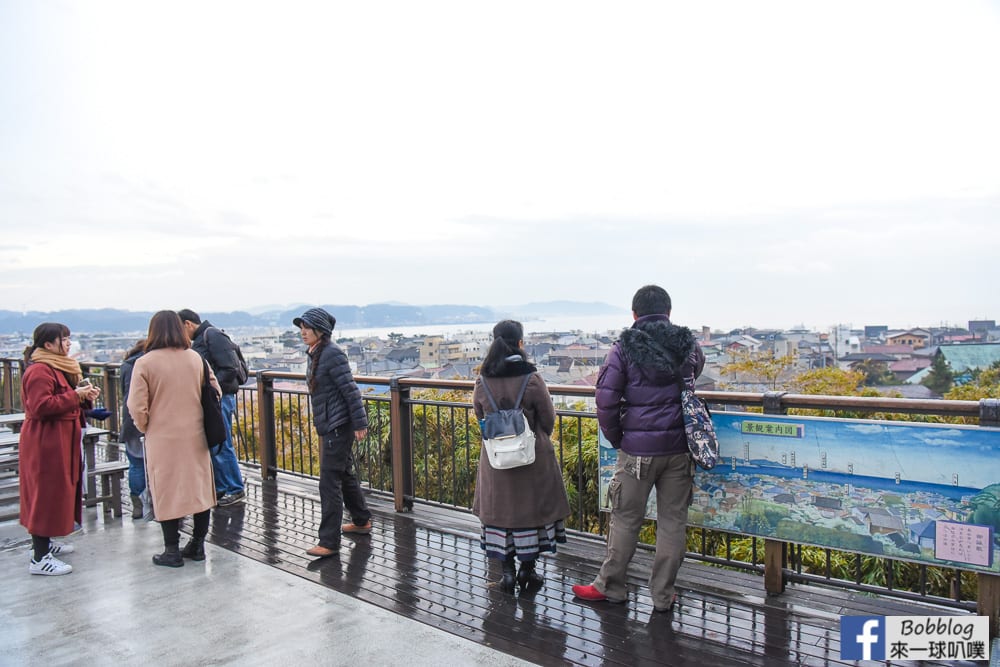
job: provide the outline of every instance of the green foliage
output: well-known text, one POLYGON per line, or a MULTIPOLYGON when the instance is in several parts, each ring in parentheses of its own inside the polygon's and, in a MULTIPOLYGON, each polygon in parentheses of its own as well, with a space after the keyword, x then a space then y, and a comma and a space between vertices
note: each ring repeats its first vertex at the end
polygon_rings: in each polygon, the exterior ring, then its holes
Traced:
POLYGON ((943 395, 947 393, 952 387, 954 380, 954 375, 947 363, 942 353, 939 350, 934 356, 932 362, 931 369, 921 383, 930 390, 943 395))
POLYGON ((837 396, 856 395, 864 380, 864 374, 858 371, 845 370, 834 367, 828 367, 808 371, 798 374, 789 384, 789 390, 795 393, 814 395, 833 395, 837 396))
POLYGON ((557 420, 552 439, 557 456, 561 462, 562 474, 572 512, 566 521, 567 528, 597 533, 602 522, 598 506, 599 490, 599 468, 598 425, 595 417, 569 417, 557 420))
POLYGON ((789 371, 794 365, 795 359, 791 356, 776 357, 773 351, 754 353, 748 351, 735 354, 733 361, 722 366, 720 374, 737 378, 741 374, 745 375, 749 381, 769 386, 773 390, 777 390, 779 386, 779 379, 789 371))
POLYGON ((846 532, 842 530, 809 524, 791 520, 783 520, 778 522, 775 532, 775 537, 783 540, 800 542, 837 545, 842 549, 878 554, 883 553, 882 545, 869 536, 846 532))
POLYGON ((895 376, 888 367, 888 363, 884 361, 876 361, 871 359, 867 359, 860 362, 855 366, 855 370, 863 374, 865 379, 863 381, 866 386, 873 386, 890 385, 895 384, 895 376))
POLYGON ((992 366, 986 369, 974 371, 972 381, 960 386, 952 388, 943 396, 948 400, 968 400, 977 401, 984 398, 1000 398, 1000 362, 995 362, 992 366))
POLYGON ((975 524, 992 526, 996 532, 1000 534, 1000 484, 994 484, 985 488, 970 500, 972 511, 969 522, 975 524))
POLYGON ((412 409, 412 435, 415 493, 418 497, 461 507, 472 507, 481 446, 481 435, 478 422, 473 411, 466 406, 472 400, 468 391, 451 391, 421 390, 419 400, 434 401, 434 404, 413 404, 412 409))
POLYGON ((788 508, 782 505, 744 496, 742 503, 739 528, 743 532, 764 535, 774 534, 776 528, 780 522, 788 517, 789 513, 788 508))

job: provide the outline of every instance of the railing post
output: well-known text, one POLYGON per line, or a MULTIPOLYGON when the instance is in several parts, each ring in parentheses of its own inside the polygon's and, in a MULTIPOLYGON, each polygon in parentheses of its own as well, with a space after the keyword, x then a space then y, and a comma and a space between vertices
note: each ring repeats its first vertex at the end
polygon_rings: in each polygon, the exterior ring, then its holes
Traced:
POLYGON ((397 512, 412 511, 414 490, 413 477, 412 423, 409 403, 410 389, 399 385, 398 378, 393 378, 390 383, 390 427, 392 458, 392 472, 394 505, 397 512))
POLYGON ((988 616, 990 637, 995 639, 1000 633, 1000 576, 986 573, 978 573, 978 580, 977 615, 988 616))
MULTIPOLYGON (((994 638, 1000 635, 1000 576, 986 573, 979 573, 977 584, 977 614, 989 617, 990 637, 994 638)), ((1000 427, 1000 399, 983 398, 979 401, 980 411, 979 425, 986 427, 1000 427)))
POLYGON ((787 408, 782 406, 782 398, 788 392, 780 391, 770 391, 764 393, 762 398, 763 404, 763 410, 764 414, 777 415, 783 415, 787 414, 787 408))
POLYGON ((262 480, 276 479, 277 466, 276 461, 276 441, 274 407, 273 379, 265 375, 265 371, 256 371, 258 424, 257 429, 258 456, 262 480))
MULTIPOLYGON (((777 595, 784 592, 786 585, 784 574, 785 557, 787 545, 780 541, 765 539, 764 576, 765 590, 768 595, 777 595)), ((770 391, 763 394, 763 410, 764 414, 782 415, 787 413, 787 408, 782 406, 782 398, 786 392, 780 391, 770 391)))
POLYGON ((765 591, 769 595, 777 595, 783 593, 785 589, 784 569, 787 544, 780 541, 765 539, 764 574, 765 591))
POLYGON ((990 398, 984 398, 979 401, 980 412, 979 421, 979 426, 1000 427, 1000 399, 990 398))
POLYGON ((13 413, 14 394, 13 389, 13 360, 9 359, 4 359, 2 369, 2 393, 0 393, 0 408, 4 414, 13 413))
POLYGON ((120 437, 121 423, 119 393, 118 394, 119 385, 117 372, 117 368, 106 365, 103 369, 103 382, 105 391, 104 400, 104 406, 111 413, 109 426, 109 430, 115 433, 116 439, 120 437))

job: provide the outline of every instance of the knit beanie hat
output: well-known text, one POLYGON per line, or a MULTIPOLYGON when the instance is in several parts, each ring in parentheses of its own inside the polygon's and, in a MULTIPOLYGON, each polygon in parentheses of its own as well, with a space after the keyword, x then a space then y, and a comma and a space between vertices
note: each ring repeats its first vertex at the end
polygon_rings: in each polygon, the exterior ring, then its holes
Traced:
POLYGON ((336 323, 336 318, 322 308, 311 308, 303 313, 300 317, 294 319, 293 324, 297 327, 305 326, 312 329, 321 334, 331 335, 336 323))

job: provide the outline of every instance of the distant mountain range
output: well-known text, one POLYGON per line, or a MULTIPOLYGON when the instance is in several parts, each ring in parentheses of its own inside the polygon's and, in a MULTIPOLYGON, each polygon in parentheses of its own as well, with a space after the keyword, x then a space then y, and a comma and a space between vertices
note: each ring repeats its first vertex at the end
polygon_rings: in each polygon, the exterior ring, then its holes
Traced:
MULTIPOLYGON (((621 313, 623 309, 599 302, 550 301, 495 308, 467 305, 430 305, 418 306, 396 303, 369 304, 365 306, 349 305, 325 305, 321 306, 336 316, 338 328, 367 328, 400 326, 478 323, 494 322, 504 318, 526 319, 547 317, 599 315, 621 313)), ((103 333, 138 332, 146 330, 152 312, 111 309, 78 309, 49 312, 30 311, 22 312, 0 310, 0 333, 30 333, 41 322, 51 321, 64 323, 75 333, 103 333)), ((253 311, 215 312, 199 312, 200 317, 222 328, 292 326, 291 321, 310 306, 297 305, 293 306, 271 306, 253 311)))

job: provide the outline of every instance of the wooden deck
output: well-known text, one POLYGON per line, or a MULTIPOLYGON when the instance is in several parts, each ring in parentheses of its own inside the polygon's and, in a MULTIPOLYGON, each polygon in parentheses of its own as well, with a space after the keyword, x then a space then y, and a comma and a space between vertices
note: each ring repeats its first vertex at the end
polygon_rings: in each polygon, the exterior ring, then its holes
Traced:
MULTIPOLYGON (((315 482, 291 478, 273 482, 247 481, 247 503, 214 510, 209 542, 383 608, 537 664, 622 665, 774 666, 856 664, 840 660, 839 615, 954 615, 955 610, 867 596, 830 588, 792 584, 782 596, 766 597, 761 577, 691 562, 682 567, 679 583, 680 599, 672 613, 654 612, 644 584, 651 558, 641 550, 633 564, 630 597, 628 604, 586 603, 573 599, 571 585, 591 582, 605 553, 602 539, 574 538, 555 555, 541 560, 546 585, 534 595, 506 595, 491 586, 501 575, 479 548, 477 519, 466 513, 418 504, 413 513, 396 514, 389 499, 371 493, 368 497, 374 514, 372 535, 344 538, 340 558, 313 560, 304 551, 314 544, 320 509, 315 482)), ((961 664, 952 661, 920 664, 961 664)))

